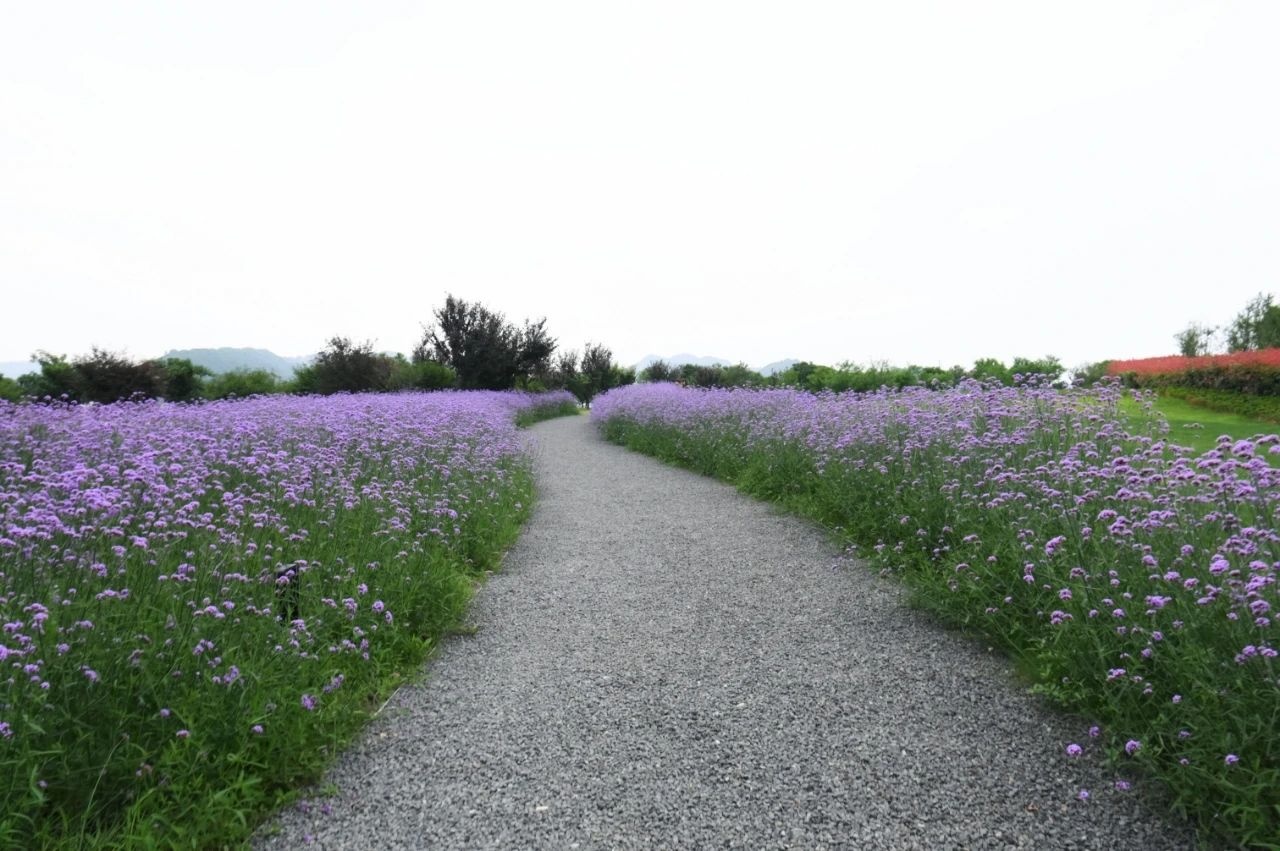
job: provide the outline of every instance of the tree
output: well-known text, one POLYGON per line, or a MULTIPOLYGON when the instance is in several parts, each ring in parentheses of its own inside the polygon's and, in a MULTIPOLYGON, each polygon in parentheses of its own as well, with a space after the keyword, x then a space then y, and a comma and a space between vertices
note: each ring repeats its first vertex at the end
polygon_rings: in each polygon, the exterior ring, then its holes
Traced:
POLYGON ((451 368, 431 360, 412 362, 397 353, 393 359, 389 390, 437 390, 450 388, 456 386, 456 376, 451 368))
POLYGON ((1235 318, 1226 331, 1228 351, 1232 352, 1270 348, 1280 346, 1280 306, 1274 305, 1272 295, 1259 293, 1235 318))
POLYGON ((613 388, 633 383, 636 377, 633 369, 620 367, 612 360, 612 352, 601 344, 588 343, 584 348, 581 359, 566 387, 588 408, 594 396, 613 388))
POLYGON ((1181 356, 1188 357, 1197 357, 1207 355, 1211 352, 1212 337, 1216 332, 1215 328, 1197 323, 1190 323, 1186 328, 1174 335, 1181 356))
POLYGON ((424 336, 412 355, 414 363, 433 361, 452 368, 457 377, 458 385, 465 389, 508 389, 547 374, 557 342, 545 330, 545 318, 535 322, 526 321, 523 328, 517 328, 500 313, 495 312, 478 303, 473 303, 448 295, 444 306, 434 312, 434 325, 424 328, 424 336))
POLYGON ((999 360, 994 358, 983 358, 975 361, 973 368, 970 372, 970 376, 978 381, 989 380, 994 380, 1006 385, 1012 384, 1012 371, 999 360))
POLYGON ((47 398, 56 400, 64 396, 70 399, 78 398, 78 379, 75 368, 68 361, 64 355, 55 355, 43 350, 39 350, 30 358, 39 364, 40 372, 24 374, 18 378, 17 382, 25 395, 40 399, 47 398))
POLYGON ((163 376, 165 398, 171 401, 189 401, 201 397, 205 380, 214 374, 205 367, 197 365, 188 359, 168 358, 161 361, 156 362, 163 376))
POLYGON ((675 380, 678 372, 663 360, 659 359, 651 363, 642 370, 638 376, 638 380, 642 382, 666 382, 675 380))
POLYGON ((215 400, 229 398, 244 398, 256 395, 265 395, 281 392, 283 384, 273 372, 263 369, 242 369, 228 371, 217 375, 205 383, 203 391, 206 398, 215 400))
POLYGON ((314 363, 295 372, 295 379, 301 392, 312 392, 326 395, 341 392, 381 391, 388 389, 393 367, 392 358, 374 351, 372 341, 356 344, 347 338, 335 336, 331 338, 326 348, 317 355, 314 363))
POLYGON ((162 368, 154 361, 134 362, 123 354, 101 349, 95 346, 89 355, 76 358, 72 361, 77 397, 83 402, 109 403, 134 397, 153 398, 163 395, 165 388, 165 377, 162 368))

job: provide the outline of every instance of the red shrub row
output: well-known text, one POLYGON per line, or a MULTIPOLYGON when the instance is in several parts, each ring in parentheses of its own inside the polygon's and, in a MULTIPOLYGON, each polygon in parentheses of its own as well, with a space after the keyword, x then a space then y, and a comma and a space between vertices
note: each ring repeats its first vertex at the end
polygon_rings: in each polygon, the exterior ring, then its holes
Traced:
POLYGON ((1195 357, 1173 356, 1111 361, 1106 371, 1111 375, 1121 375, 1133 373, 1139 376, 1176 374, 1196 369, 1207 369, 1216 367, 1249 366, 1280 367, 1280 347, 1260 350, 1235 352, 1230 354, 1195 357))

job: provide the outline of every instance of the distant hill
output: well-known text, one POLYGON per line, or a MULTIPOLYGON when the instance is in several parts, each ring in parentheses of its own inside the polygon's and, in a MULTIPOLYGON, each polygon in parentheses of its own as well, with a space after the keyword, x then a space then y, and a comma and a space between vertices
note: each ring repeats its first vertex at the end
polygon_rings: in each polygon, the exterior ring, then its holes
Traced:
POLYGON ((761 367, 756 371, 766 377, 785 371, 794 365, 800 362, 798 359, 788 359, 776 361, 761 367))
POLYGON ((0 362, 0 374, 12 378, 16 378, 21 375, 40 371, 40 367, 38 363, 34 362, 0 362))
POLYGON ((280 356, 266 349, 250 348, 232 348, 225 347, 213 349, 172 350, 165 353, 164 358, 188 359, 196 365, 203 366, 216 374, 237 370, 267 370, 282 378, 291 378, 296 367, 309 363, 315 356, 291 357, 280 356))

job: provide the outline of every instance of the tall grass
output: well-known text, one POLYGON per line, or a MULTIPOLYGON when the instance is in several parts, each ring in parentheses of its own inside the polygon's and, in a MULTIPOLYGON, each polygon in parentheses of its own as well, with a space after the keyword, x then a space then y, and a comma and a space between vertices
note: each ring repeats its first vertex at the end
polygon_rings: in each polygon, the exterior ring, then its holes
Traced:
POLYGON ((1114 388, 1061 392, 1029 386, 997 387, 968 382, 951 390, 812 395, 788 391, 703 391, 649 384, 612 391, 597 402, 592 415, 607 436, 616 442, 736 483, 747 492, 784 503, 825 523, 902 576, 922 603, 947 621, 988 636, 1019 660, 1040 693, 1098 722, 1096 731, 1064 746, 1064 760, 1082 749, 1114 764, 1121 787, 1140 777, 1165 788, 1174 806, 1196 819, 1205 831, 1253 847, 1280 847, 1280 670, 1273 622, 1280 554, 1280 473, 1265 460, 1280 438, 1223 439, 1200 456, 1166 442, 1163 421, 1148 417, 1136 434, 1114 388))
POLYGON ((478 572, 493 565, 528 511, 532 480, 514 420, 565 405, 567 394, 440 393, 316 398, 276 397, 192 405, 150 402, 95 406, 0 405, 0 665, 7 676, 0 684, 0 847, 205 847, 242 840, 265 813, 318 773, 390 690, 410 673, 465 606, 478 572))

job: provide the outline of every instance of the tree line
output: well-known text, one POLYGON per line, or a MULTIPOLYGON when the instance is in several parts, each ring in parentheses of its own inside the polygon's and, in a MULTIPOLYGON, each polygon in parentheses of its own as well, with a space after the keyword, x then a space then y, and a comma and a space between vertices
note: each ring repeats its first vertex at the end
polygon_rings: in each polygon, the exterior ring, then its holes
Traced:
POLYGON ((342 336, 332 337, 311 363, 296 369, 292 377, 285 380, 266 370, 238 370, 217 374, 186 359, 133 360, 124 354, 94 347, 89 354, 71 358, 39 350, 33 357, 40 370, 12 379, 0 376, 0 399, 108 403, 123 399, 163 398, 172 401, 210 400, 275 393, 330 394, 345 392, 391 392, 407 390, 480 389, 568 390, 585 405, 604 390, 635 381, 634 371, 615 364, 611 350, 601 343, 587 343, 581 351, 562 350, 546 328, 546 318, 518 325, 487 306, 448 295, 443 306, 435 310, 411 356, 376 351, 373 341, 357 342, 342 336))
POLYGON ((1223 352, 1231 353, 1280 347, 1280 305, 1276 305, 1271 294, 1258 293, 1228 324, 1220 327, 1193 322, 1174 335, 1180 356, 1197 357, 1223 352))
POLYGON ((881 363, 862 366, 849 363, 831 366, 802 361, 768 377, 742 364, 728 365, 672 365, 660 360, 649 365, 639 373, 638 380, 645 382, 670 381, 688 386, 712 388, 755 387, 790 387, 817 392, 875 391, 883 387, 898 389, 910 386, 952 386, 966 378, 998 382, 1007 385, 1033 377, 1053 383, 1062 381, 1066 372, 1058 358, 1049 356, 1036 359, 1017 357, 1009 366, 994 358, 979 359, 969 370, 961 366, 946 367, 909 365, 902 368, 881 363))

